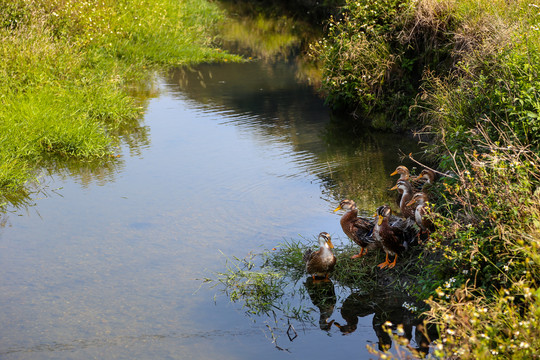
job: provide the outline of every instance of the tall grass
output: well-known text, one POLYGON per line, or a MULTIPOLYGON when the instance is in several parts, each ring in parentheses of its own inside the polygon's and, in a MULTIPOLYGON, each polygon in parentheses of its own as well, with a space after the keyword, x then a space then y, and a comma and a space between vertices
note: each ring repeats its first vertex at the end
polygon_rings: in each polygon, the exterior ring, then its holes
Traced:
POLYGON ((213 28, 224 16, 216 5, 205 1, 183 0, 110 1, 40 0, 32 1, 14 0, 0 0, 0 154, 0 191, 4 193, 20 187, 30 178, 40 158, 53 156, 72 157, 86 159, 110 156, 118 139, 115 131, 138 118, 145 99, 131 97, 127 86, 134 80, 149 81, 153 70, 160 67, 200 62, 223 61, 240 61, 239 57, 228 54, 212 46, 214 42, 213 28))
MULTIPOLYGON (((437 255, 431 268, 437 270, 426 276, 423 284, 435 290, 429 302, 431 320, 438 324, 441 332, 441 340, 437 347, 437 354, 442 357, 458 356, 465 359, 494 358, 530 358, 540 350, 537 335, 540 330, 539 314, 540 296, 538 285, 540 278, 540 260, 537 254, 540 243, 539 152, 540 75, 539 39, 540 8, 531 2, 436 1, 425 4, 444 4, 445 18, 453 33, 451 53, 453 64, 448 73, 426 72, 421 103, 425 127, 432 137, 427 147, 428 153, 441 169, 452 171, 456 179, 448 182, 434 217, 439 230, 432 238, 427 251, 437 255)), ((424 6, 423 18, 442 18, 435 7, 424 6)))

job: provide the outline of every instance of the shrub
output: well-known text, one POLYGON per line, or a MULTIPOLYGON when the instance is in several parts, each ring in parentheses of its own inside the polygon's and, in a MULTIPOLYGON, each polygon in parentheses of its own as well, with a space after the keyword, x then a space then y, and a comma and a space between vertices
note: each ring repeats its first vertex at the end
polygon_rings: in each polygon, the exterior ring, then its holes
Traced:
POLYGON ((329 20, 328 34, 325 39, 312 46, 313 54, 322 60, 323 70, 323 90, 327 96, 327 101, 334 109, 351 111, 363 118, 383 113, 389 115, 391 121, 378 123, 378 128, 402 128, 400 116, 406 114, 414 87, 411 77, 413 69, 413 61, 405 56, 405 50, 396 40, 400 27, 398 14, 406 8, 408 1, 402 0, 380 0, 378 1, 347 1, 343 14, 338 18, 329 20))

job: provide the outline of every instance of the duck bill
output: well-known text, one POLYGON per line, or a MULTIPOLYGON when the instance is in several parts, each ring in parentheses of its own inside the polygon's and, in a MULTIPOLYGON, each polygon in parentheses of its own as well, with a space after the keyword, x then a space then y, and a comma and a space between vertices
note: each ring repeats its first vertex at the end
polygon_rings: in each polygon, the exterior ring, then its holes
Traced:
POLYGON ((397 170, 394 171, 394 172, 390 174, 390 176, 394 176, 394 175, 398 174, 397 170))
POLYGON ((389 189, 390 190, 394 190, 398 189, 398 185, 396 183, 396 185, 389 189))
POLYGON ((327 243, 330 249, 333 249, 334 247, 334 246, 330 239, 329 240, 328 238, 327 243))
POLYGON ((333 212, 335 212, 342 209, 341 205, 339 205, 336 209, 335 208, 333 212))
POLYGON ((383 220, 383 216, 379 215, 378 216, 377 224, 380 225, 382 224, 383 220))
POLYGON ((410 206, 414 204, 416 201, 417 200, 413 199, 407 203, 406 206, 410 206))

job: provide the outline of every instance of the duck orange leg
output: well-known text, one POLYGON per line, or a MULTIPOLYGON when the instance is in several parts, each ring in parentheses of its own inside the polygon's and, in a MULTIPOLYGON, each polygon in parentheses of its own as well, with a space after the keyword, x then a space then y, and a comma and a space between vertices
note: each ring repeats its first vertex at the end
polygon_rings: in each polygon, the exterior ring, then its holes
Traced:
POLYGON ((392 263, 391 262, 388 266, 389 269, 395 267, 398 255, 396 254, 392 263))
POLYGON ((361 248, 361 249, 360 253, 355 255, 351 256, 351 259, 354 259, 359 258, 367 254, 368 251, 367 248, 361 248))
POLYGON ((389 265, 390 264, 389 260, 389 256, 387 252, 386 254, 386 258, 385 262, 382 263, 377 266, 381 269, 382 269, 389 265))

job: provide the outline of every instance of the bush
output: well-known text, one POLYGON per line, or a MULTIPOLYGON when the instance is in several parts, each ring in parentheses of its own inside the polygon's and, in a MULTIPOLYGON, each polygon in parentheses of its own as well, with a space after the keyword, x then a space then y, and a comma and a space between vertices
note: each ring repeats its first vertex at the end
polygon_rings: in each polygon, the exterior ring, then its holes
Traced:
POLYGON ((313 54, 322 60, 323 70, 323 90, 327 96, 327 102, 336 110, 352 111, 361 118, 375 117, 381 120, 380 113, 388 114, 388 121, 373 122, 376 127, 386 129, 403 129, 404 124, 403 120, 406 115, 414 93, 413 66, 414 61, 405 55, 405 49, 396 39, 401 27, 399 14, 407 8, 408 0, 380 0, 378 1, 347 1, 343 14, 338 18, 329 20, 328 33, 325 39, 312 46, 313 54))

